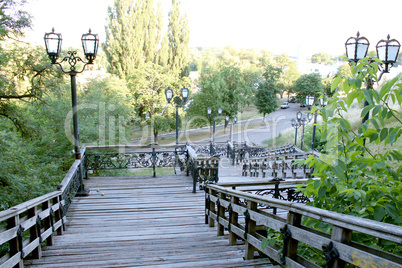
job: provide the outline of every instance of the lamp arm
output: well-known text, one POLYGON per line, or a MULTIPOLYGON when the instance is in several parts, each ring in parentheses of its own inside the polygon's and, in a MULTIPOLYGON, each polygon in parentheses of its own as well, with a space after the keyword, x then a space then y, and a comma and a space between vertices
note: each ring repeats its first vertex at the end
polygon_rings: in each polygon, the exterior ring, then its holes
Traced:
POLYGON ((76 56, 77 52, 75 51, 69 51, 67 52, 68 56, 64 57, 61 61, 53 63, 59 65, 61 69, 64 73, 82 73, 85 69, 85 68, 88 64, 92 64, 92 62, 86 62, 81 59, 81 58, 76 56), (81 71, 76 71, 76 67, 75 66, 78 62, 82 62, 84 65, 81 71), (68 63, 70 67, 70 71, 66 71, 63 67, 62 64, 63 62, 67 62, 68 63))

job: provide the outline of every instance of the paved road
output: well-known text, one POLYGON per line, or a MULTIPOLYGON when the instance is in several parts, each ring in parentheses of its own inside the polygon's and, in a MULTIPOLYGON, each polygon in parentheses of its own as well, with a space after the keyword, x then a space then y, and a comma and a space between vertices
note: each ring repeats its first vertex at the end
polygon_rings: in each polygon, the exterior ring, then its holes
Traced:
MULTIPOLYGON (((263 141, 277 136, 282 132, 290 128, 292 128, 291 123, 291 119, 296 118, 296 113, 301 109, 299 104, 295 103, 290 103, 290 107, 287 109, 280 109, 266 117, 265 122, 262 121, 262 119, 256 119, 244 121, 240 122, 246 125, 246 130, 248 125, 255 122, 261 122, 261 128, 252 129, 250 130, 233 134, 233 141, 240 142, 251 142, 256 144, 261 145, 263 141)), ((229 134, 224 136, 216 137, 215 142, 224 142, 230 139, 229 134)), ((233 129, 236 130, 236 124, 233 129)))
MULTIPOLYGON (((261 145, 263 141, 278 136, 282 132, 292 127, 291 124, 291 119, 296 117, 296 113, 302 109, 298 103, 290 103, 288 109, 279 109, 266 117, 263 123, 262 118, 245 120, 239 118, 239 122, 232 128, 234 133, 240 125, 245 125, 245 130, 249 124, 261 122, 261 127, 233 134, 233 141, 240 142, 249 142, 261 145)), ((230 139, 229 130, 229 126, 227 129, 227 135, 220 136, 215 138, 215 142, 225 142, 230 139)), ((132 141, 134 145, 139 145, 143 143, 147 140, 148 144, 152 142, 151 138, 147 139, 143 138, 141 139, 136 139, 132 141)), ((192 133, 199 131, 209 130, 208 126, 203 128, 195 129, 186 131, 187 133, 191 132, 192 133)), ((168 138, 175 137, 175 132, 164 134, 159 136, 159 138, 163 137, 168 138)), ((198 141, 199 142, 209 142, 210 139, 198 141)), ((216 129, 223 128, 223 124, 216 127, 216 129)), ((190 139, 188 142, 193 143, 190 139)))

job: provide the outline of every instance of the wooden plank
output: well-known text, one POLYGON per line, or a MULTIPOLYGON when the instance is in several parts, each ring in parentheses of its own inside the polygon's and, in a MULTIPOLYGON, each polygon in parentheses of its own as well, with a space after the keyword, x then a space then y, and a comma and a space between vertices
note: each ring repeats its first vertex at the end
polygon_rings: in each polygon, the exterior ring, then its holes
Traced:
MULTIPOLYGON (((220 237, 216 237, 216 229, 208 227, 204 222, 205 196, 201 191, 195 194, 191 193, 192 182, 190 177, 180 176, 171 176, 173 184, 166 178, 148 180, 118 179, 116 184, 111 180, 92 178, 86 183, 87 188, 91 190, 89 197, 75 197, 67 213, 66 230, 62 236, 54 236, 54 245, 43 248, 41 260, 25 260, 25 265, 29 267, 115 267, 128 266, 133 267, 140 266, 157 267, 161 266, 176 267, 235 267, 256 266, 267 267, 272 266, 267 258, 247 261, 243 260, 245 250, 244 245, 238 245, 228 246, 227 233, 220 237)), ((227 220, 221 222, 225 226, 229 225, 227 220)), ((223 205, 228 205, 226 200, 221 199, 223 205)), ((48 211, 44 211, 44 215, 48 215, 48 211)), ((54 226, 61 224, 59 220, 54 226)))

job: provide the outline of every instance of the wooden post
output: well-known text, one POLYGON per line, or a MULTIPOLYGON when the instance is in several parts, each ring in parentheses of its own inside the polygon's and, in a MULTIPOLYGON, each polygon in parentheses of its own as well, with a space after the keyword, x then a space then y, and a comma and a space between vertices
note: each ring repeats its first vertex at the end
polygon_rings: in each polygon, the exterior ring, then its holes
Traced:
MULTIPOLYGON (((52 227, 51 224, 51 219, 49 214, 44 220, 44 226, 45 230, 47 230, 52 227)), ((42 205, 42 209, 45 210, 49 208, 51 208, 50 200, 46 200, 42 205)), ((52 234, 46 239, 47 245, 48 246, 52 246, 53 244, 53 234, 52 234)))
MULTIPOLYGON (((212 199, 210 199, 210 203, 209 208, 210 208, 210 212, 215 213, 216 213, 215 206, 215 202, 212 201, 212 199)), ((209 227, 213 227, 215 226, 214 221, 215 220, 211 217, 209 217, 209 227)), ((210 196, 216 195, 216 191, 211 189, 210 190, 210 196)))
MULTIPOLYGON (((331 239, 335 241, 340 242, 347 245, 350 245, 352 238, 352 231, 348 229, 342 228, 334 225, 332 230, 331 239)), ((330 267, 334 267, 332 268, 339 267, 341 268, 346 266, 346 264, 343 260, 337 259, 335 259, 332 264, 332 266, 327 266, 330 267)))
MULTIPOLYGON (((18 239, 18 234, 16 237, 10 240, 9 241, 9 245, 10 251, 9 253, 10 257, 14 256, 16 253, 17 255, 20 250, 20 243, 18 239)), ((10 229, 19 225, 19 215, 16 216, 11 218, 10 217, 7 221, 7 229, 10 229)), ((19 263, 15 266, 13 267, 23 267, 23 260, 21 259, 19 263)))
MULTIPOLYGON (((31 242, 38 238, 39 237, 38 228, 36 224, 31 227, 30 228, 30 240, 31 242)), ((39 242, 38 248, 37 246, 32 252, 32 257, 36 259, 38 259, 42 257, 41 246, 39 242)), ((37 208, 36 206, 34 207, 29 209, 28 212, 28 218, 36 218, 37 216, 37 208)))
MULTIPOLYGON (((61 200, 61 196, 58 196, 53 199, 53 204, 59 203, 59 208, 55 213, 55 223, 61 220, 62 218, 62 211, 61 200)), ((57 235, 62 235, 63 233, 63 226, 61 225, 57 230, 57 235)))
MULTIPOLYGON (((246 240, 245 243, 246 247, 245 254, 245 259, 248 260, 253 259, 254 257, 255 248, 246 240)), ((248 223, 248 230, 246 230, 247 234, 247 236, 251 235, 255 235, 256 229, 256 222, 250 219, 248 223)), ((257 204, 256 202, 248 201, 247 208, 252 211, 256 211, 257 209, 257 204)))
MULTIPOLYGON (((298 241, 292 238, 290 238, 287 249, 287 256, 295 261, 297 254, 298 241)), ((288 225, 291 225, 297 227, 301 226, 301 220, 302 216, 300 214, 292 213, 294 212, 289 212, 287 216, 287 221, 288 225)))
MULTIPOLYGON (((231 245, 232 246, 237 244, 237 236, 231 230, 231 228, 229 228, 229 245, 231 245)), ((229 214, 230 219, 230 223, 234 225, 237 225, 238 223, 238 213, 234 211, 233 210, 230 216, 229 214)), ((240 198, 233 196, 231 198, 231 203, 234 205, 238 204, 240 198)))
MULTIPOLYGON (((217 235, 219 236, 223 236, 224 234, 224 226, 220 223, 219 218, 225 218, 225 208, 221 205, 218 206, 217 215, 217 235)), ((225 196, 223 193, 219 193, 219 200, 224 200, 225 196)))

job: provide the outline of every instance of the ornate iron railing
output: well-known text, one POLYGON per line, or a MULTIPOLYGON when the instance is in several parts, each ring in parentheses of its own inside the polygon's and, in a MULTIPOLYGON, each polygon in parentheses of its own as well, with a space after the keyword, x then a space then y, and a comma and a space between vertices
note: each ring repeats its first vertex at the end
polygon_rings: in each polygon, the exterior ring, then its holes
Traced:
POLYGON ((185 146, 169 146, 161 147, 154 145, 149 146, 118 146, 108 147, 92 146, 86 147, 91 150, 96 150, 99 152, 88 153, 86 154, 85 165, 86 170, 91 171, 101 170, 120 169, 154 168, 154 177, 155 175, 155 167, 183 167, 187 166, 187 156, 188 154, 185 146), (107 150, 112 150, 119 150, 112 152, 101 153, 98 151, 107 150))

